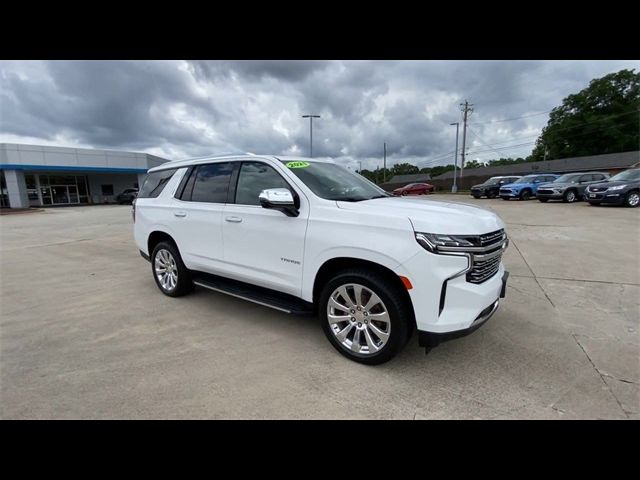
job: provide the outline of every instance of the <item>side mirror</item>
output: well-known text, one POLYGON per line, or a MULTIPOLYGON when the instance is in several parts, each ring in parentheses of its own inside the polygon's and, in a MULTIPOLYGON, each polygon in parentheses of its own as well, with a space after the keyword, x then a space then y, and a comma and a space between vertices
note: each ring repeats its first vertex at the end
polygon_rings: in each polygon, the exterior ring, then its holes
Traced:
POLYGON ((298 216, 299 212, 295 204, 295 200, 291 192, 285 188, 275 188, 271 189, 264 189, 259 195, 259 199, 260 203, 263 208, 273 209, 281 211, 286 215, 292 217, 298 216))

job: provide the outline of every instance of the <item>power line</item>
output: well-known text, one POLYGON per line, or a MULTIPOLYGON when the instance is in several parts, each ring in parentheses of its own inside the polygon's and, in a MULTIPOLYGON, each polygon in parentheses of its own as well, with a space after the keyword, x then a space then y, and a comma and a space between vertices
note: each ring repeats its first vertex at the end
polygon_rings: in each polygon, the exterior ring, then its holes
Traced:
POLYGON ((545 114, 549 113, 553 110, 548 110, 550 111, 541 112, 533 114, 517 117, 506 119, 492 121, 482 122, 474 122, 470 124, 477 125, 488 124, 499 123, 517 120, 520 119, 528 118, 545 114))

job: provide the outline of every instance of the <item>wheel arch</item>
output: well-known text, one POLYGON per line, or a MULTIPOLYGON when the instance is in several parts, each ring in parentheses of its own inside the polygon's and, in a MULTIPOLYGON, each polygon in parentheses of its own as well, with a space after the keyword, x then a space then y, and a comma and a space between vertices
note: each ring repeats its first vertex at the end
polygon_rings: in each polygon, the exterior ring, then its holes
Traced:
POLYGON ((375 262, 354 257, 336 257, 325 261, 318 270, 315 276, 313 287, 313 302, 316 307, 323 287, 330 279, 341 271, 356 268, 361 268, 373 271, 387 279, 396 287, 406 301, 412 316, 410 323, 414 326, 416 325, 413 304, 410 296, 400 277, 392 270, 385 266, 375 262))
POLYGON ((177 244, 171 235, 164 231, 158 230, 153 230, 149 235, 147 240, 147 244, 149 256, 152 256, 153 250, 157 244, 163 241, 169 241, 174 244, 177 249, 177 244))

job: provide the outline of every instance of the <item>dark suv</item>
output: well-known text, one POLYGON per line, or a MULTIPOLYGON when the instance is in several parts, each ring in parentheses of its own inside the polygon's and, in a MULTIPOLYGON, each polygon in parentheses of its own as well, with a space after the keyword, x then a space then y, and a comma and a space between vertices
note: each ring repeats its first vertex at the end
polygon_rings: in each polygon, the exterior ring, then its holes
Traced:
POLYGON ((563 175, 551 183, 540 185, 537 190, 536 196, 539 201, 546 202, 549 200, 561 200, 567 203, 570 203, 581 200, 588 185, 605 181, 609 179, 609 173, 593 172, 582 172, 580 173, 571 173, 563 175))
POLYGON ((513 183, 522 177, 518 176, 496 176, 490 178, 483 183, 471 187, 471 194, 474 198, 478 199, 485 195, 488 198, 494 198, 498 196, 500 187, 503 185, 513 183))
POLYGON ((601 183, 595 183, 588 186, 584 194, 584 199, 592 205, 609 204, 622 204, 631 208, 640 206, 640 168, 623 171, 612 177, 608 181, 601 183))
POLYGON ((126 189, 121 193, 117 195, 116 200, 119 204, 131 204, 136 198, 138 193, 138 189, 134 188, 126 189))

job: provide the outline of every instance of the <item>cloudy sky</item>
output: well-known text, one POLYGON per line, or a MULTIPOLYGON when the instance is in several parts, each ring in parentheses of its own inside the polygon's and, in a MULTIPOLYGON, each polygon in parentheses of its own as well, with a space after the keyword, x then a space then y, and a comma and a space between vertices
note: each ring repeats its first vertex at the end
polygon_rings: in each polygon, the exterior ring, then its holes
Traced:
POLYGON ((501 156, 527 156, 549 113, 566 96, 587 86, 591 79, 625 68, 640 69, 638 61, 260 61, 0 61, 0 142, 6 142, 143 151, 172 159, 236 151, 297 155, 309 155, 309 122, 300 116, 309 113, 322 115, 314 124, 314 156, 330 156, 354 167, 361 161, 363 168, 374 168, 382 163, 383 142, 387 143, 388 164, 407 161, 423 167, 451 163, 455 144, 455 127, 448 125, 461 119, 459 104, 467 98, 475 107, 469 119, 468 158, 484 161, 501 156))

